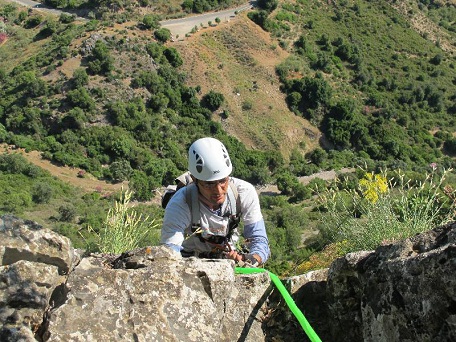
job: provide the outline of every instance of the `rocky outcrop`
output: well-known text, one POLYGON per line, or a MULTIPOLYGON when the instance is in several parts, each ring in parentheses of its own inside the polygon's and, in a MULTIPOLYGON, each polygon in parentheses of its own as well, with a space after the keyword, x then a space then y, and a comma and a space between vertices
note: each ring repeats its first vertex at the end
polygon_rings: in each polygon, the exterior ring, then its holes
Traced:
POLYGON ((192 258, 184 259, 178 254, 165 247, 144 248, 117 256, 90 255, 79 259, 67 239, 37 225, 4 215, 0 220, 0 239, 7 242, 2 247, 0 275, 1 306, 0 310, 1 324, 0 341, 215 341, 260 341, 265 339, 262 324, 262 308, 266 306, 266 299, 272 288, 268 274, 262 274, 235 276, 233 263, 227 260, 207 260, 192 258))
POLYGON ((344 342, 370 341, 433 342, 456 341, 456 224, 453 223, 396 243, 379 247, 375 251, 352 253, 334 261, 325 276, 325 270, 289 279, 291 291, 295 300, 323 341, 344 342))
MULTIPOLYGON (((267 273, 243 275, 234 273, 234 264, 227 260, 186 259, 164 247, 147 247, 119 255, 82 255, 80 251, 73 249, 68 239, 36 224, 9 216, 1 216, 0 224, 0 341, 286 341, 306 341, 306 337, 296 320, 273 287, 267 273)), ((391 245, 379 247, 376 251, 353 253, 335 261, 331 268, 284 280, 296 302, 323 341, 456 341, 456 225, 448 225, 391 245)))
POLYGON ((331 336, 339 336, 332 341, 434 341, 456 341, 456 224, 444 226, 395 244, 379 247, 376 251, 351 254, 334 262, 329 270, 326 293, 326 299, 329 307, 331 336))

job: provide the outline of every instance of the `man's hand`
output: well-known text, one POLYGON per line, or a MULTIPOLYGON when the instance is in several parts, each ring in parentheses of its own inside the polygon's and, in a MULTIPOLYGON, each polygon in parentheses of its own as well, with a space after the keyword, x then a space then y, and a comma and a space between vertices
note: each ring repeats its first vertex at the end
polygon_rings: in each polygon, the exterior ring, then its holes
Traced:
POLYGON ((241 262, 249 264, 253 266, 255 266, 260 265, 262 260, 260 256, 256 254, 241 254, 233 250, 230 251, 226 253, 226 257, 229 259, 235 260, 237 262, 241 262))
POLYGON ((229 259, 235 260, 236 262, 243 261, 243 255, 239 253, 238 253, 234 250, 230 250, 230 251, 226 253, 226 257, 229 259))

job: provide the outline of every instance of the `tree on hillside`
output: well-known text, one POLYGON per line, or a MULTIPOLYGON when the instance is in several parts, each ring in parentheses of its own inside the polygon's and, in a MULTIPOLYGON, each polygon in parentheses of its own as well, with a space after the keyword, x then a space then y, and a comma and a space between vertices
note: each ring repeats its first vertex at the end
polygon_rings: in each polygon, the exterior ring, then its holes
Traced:
POLYGON ((320 107, 329 107, 332 96, 332 91, 331 87, 325 79, 318 73, 312 78, 307 76, 302 78, 289 81, 285 86, 287 93, 287 102, 292 110, 300 109, 306 118, 315 119, 312 115, 312 111, 320 107))
POLYGON ((278 4, 278 0, 258 0, 257 3, 258 7, 259 7, 269 12, 271 12, 275 10, 277 8, 278 4))
POLYGON ((50 19, 48 19, 43 26, 43 27, 37 36, 37 37, 41 38, 45 38, 50 36, 54 34, 59 28, 59 24, 56 20, 50 19))
POLYGON ((169 29, 165 28, 161 28, 155 31, 154 30, 154 35, 157 40, 162 43, 165 43, 170 40, 171 36, 171 33, 169 29))
POLYGON ((156 29, 160 27, 159 21, 160 19, 161 18, 157 15, 152 14, 148 14, 144 16, 142 22, 145 28, 150 29, 156 29))
POLYGON ((210 90, 207 94, 203 96, 201 103, 201 105, 207 108, 212 111, 214 111, 218 109, 223 103, 225 99, 224 98, 223 94, 210 90))
POLYGON ((110 53, 109 49, 106 43, 101 40, 97 40, 89 58, 88 66, 88 70, 94 74, 106 74, 113 70, 114 66, 114 60, 110 53))
POLYGON ((49 184, 41 182, 37 182, 33 187, 32 192, 32 200, 36 203, 48 203, 50 200, 53 194, 53 190, 51 186, 49 184))
POLYGON ((162 56, 163 50, 164 49, 163 46, 155 42, 152 42, 148 44, 145 46, 147 52, 156 62, 160 62, 160 57, 162 56))
POLYGON ((176 68, 182 65, 183 63, 183 61, 178 52, 175 48, 169 47, 171 48, 166 48, 163 52, 163 54, 171 65, 176 68))
POLYGON ((89 78, 84 68, 79 68, 74 71, 72 81, 74 88, 77 88, 82 87, 88 84, 89 78))
POLYGON ((133 173, 133 169, 132 169, 130 164, 127 160, 123 159, 121 159, 121 160, 113 162, 109 167, 109 171, 114 182, 120 182, 128 180, 132 173, 133 173))
POLYGON ((69 91, 67 94, 67 100, 72 106, 81 108, 86 110, 91 111, 96 108, 95 107, 95 103, 91 96, 85 88, 77 88, 77 89, 69 91))

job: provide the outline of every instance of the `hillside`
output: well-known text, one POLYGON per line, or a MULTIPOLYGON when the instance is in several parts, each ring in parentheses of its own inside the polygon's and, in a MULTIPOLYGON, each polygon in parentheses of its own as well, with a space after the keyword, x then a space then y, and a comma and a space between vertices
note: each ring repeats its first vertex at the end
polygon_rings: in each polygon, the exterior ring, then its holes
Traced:
POLYGON ((99 180, 92 176, 76 168, 54 164, 48 160, 43 159, 39 151, 28 151, 18 148, 13 148, 4 144, 0 144, 0 154, 21 154, 31 163, 45 170, 55 177, 64 182, 69 184, 74 187, 80 189, 85 193, 89 193, 97 191, 104 195, 111 194, 120 191, 122 187, 127 187, 126 182, 122 183, 113 184, 110 182, 99 180))
MULTIPOLYGON (((454 50, 454 34, 430 19, 431 10, 426 12, 413 1, 393 4, 394 11, 385 1, 378 4, 316 1, 312 6, 278 3, 263 25, 251 21, 257 9, 238 14, 233 20, 202 27, 194 34, 166 43, 167 50, 179 52, 182 62, 177 70, 187 86, 199 90, 196 95, 199 99, 212 90, 224 95, 224 103, 213 112, 211 117, 228 135, 236 138, 249 149, 264 151, 278 150, 287 161, 293 150, 303 155, 319 147, 364 151, 374 160, 393 158, 411 164, 426 156, 435 146, 440 150, 455 123, 444 113, 454 111, 452 104, 454 65, 451 60, 454 50), (333 92, 322 102, 313 103, 314 99, 305 99, 292 88, 294 80, 318 77, 323 76, 323 85, 333 92), (414 138, 407 125, 417 110, 420 121, 415 129, 421 130, 418 134, 439 134, 437 142, 410 141, 414 138), (331 107, 352 106, 350 116, 339 123, 331 123, 330 118, 341 114, 331 113, 331 107), (427 75, 419 74, 424 59, 433 59, 440 64, 423 70, 427 75), (360 27, 369 21, 371 27, 361 32, 350 32, 355 21, 360 27), (420 79, 417 85, 406 84, 406 78, 414 76, 420 79), (369 31, 382 37, 380 44, 369 36, 369 31), (374 131, 376 126, 388 126, 386 133, 374 131), (438 43, 446 57, 428 43, 438 43), (349 134, 346 126, 361 126, 349 134), (379 118, 393 119, 387 124, 379 123, 379 118), (438 86, 432 82, 434 77, 440 77, 438 86), (408 56, 415 56, 415 60, 403 61, 408 56), (321 47, 323 39, 329 45, 321 47), (402 141, 396 141, 399 135, 403 135, 402 141), (389 31, 383 27, 384 23, 390 27, 389 31), (421 157, 419 150, 426 151, 421 157), (422 52, 415 50, 420 45, 422 52)), ((152 90, 132 85, 141 70, 153 70, 157 68, 145 49, 152 32, 141 27, 141 15, 150 13, 148 6, 133 10, 132 20, 126 20, 122 11, 109 10, 115 22, 97 24, 87 30, 82 27, 96 23, 74 22, 80 33, 70 33, 62 60, 41 68, 42 80, 62 90, 48 98, 66 103, 60 108, 52 108, 52 116, 63 118, 76 103, 64 94, 74 87, 70 82, 78 68, 86 68, 94 42, 103 36, 111 45, 119 42, 116 52, 110 56, 112 73, 108 79, 101 73, 90 75, 86 89, 98 100, 81 105, 86 113, 78 116, 76 125, 90 127, 111 124, 106 108, 116 101, 131 101, 138 97, 148 102, 152 90)), ((52 22, 55 18, 38 9, 29 11, 31 19, 37 18, 41 24, 24 29, 12 26, 10 37, 1 45, 2 70, 8 72, 27 60, 33 60, 42 47, 54 44, 49 33, 58 29, 52 22), (38 35, 44 27, 48 33, 38 35)), ((43 127, 53 136, 67 127, 43 127)), ((450 3, 446 3, 448 21, 454 13, 450 3)), ((155 8, 170 16, 161 4, 155 8)), ((444 26, 452 29, 453 21, 444 26)), ((326 169, 332 165, 318 165, 326 169)), ((73 164, 84 164, 74 159, 73 164)), ((177 6, 174 2, 168 10, 177 6)), ((180 168, 180 162, 172 160, 180 168)))
MULTIPOLYGON (((87 18, 81 21, 69 13, 51 14, 42 9, 28 9, 10 1, 0 0, 0 142, 18 149, 34 163, 49 170, 51 174, 39 172, 18 156, 0 155, 0 211, 36 217, 76 240, 79 247, 94 237, 88 227, 100 227, 107 210, 119 194, 99 191, 100 183, 115 191, 128 182, 139 210, 160 219, 162 214, 156 190, 171 183, 186 167, 187 147, 200 136, 216 136, 227 146, 234 165, 234 176, 245 179, 263 190, 261 200, 273 252, 270 267, 285 271, 328 243, 330 236, 318 233, 328 210, 316 201, 326 191, 340 190, 342 195, 364 196, 361 182, 376 174, 371 186, 375 188, 381 172, 391 171, 388 180, 400 176, 414 186, 447 174, 447 170, 456 167, 456 62, 454 54, 456 43, 456 8, 452 2, 392 1, 258 1, 257 6, 228 20, 203 23, 184 36, 175 37, 159 24, 164 19, 201 14, 204 10, 221 11, 229 4, 221 1, 199 7, 200 2, 128 1, 48 1, 60 9, 84 14, 87 18), (357 171, 347 174, 347 184, 315 178, 304 184, 300 180, 311 175, 334 174, 346 169, 357 171), (55 177, 70 180, 77 191, 57 181, 55 177), (84 170, 86 178, 74 177, 79 170, 84 170)), ((439 187, 439 195, 447 199, 438 218, 450 216, 456 186, 453 171, 439 187)), ((391 207, 401 228, 403 215, 394 202, 391 207)), ((356 211, 348 213, 351 219, 366 220, 356 211)))
POLYGON ((274 68, 288 57, 289 53, 278 46, 277 42, 242 13, 235 19, 217 26, 203 29, 190 37, 171 44, 178 50, 185 61, 182 67, 188 77, 186 82, 191 85, 200 85, 203 94, 212 89, 226 95, 226 109, 230 115, 225 119, 217 112, 212 119, 221 122, 226 131, 237 138, 250 148, 261 149, 279 149, 287 158, 292 150, 306 145, 305 152, 318 146, 321 135, 318 129, 305 120, 290 111, 286 104, 284 95, 280 88, 280 82, 274 68))

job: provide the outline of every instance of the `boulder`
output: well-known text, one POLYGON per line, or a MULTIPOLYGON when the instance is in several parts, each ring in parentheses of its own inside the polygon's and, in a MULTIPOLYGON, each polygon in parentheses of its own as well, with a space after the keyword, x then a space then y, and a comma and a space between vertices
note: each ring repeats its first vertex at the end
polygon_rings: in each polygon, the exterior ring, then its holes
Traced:
MULTIPOLYGON (((81 251, 74 249, 68 239, 32 222, 5 215, 0 217, 0 341, 256 341, 304 341, 308 339, 301 326, 272 284, 268 273, 236 274, 234 261, 186 258, 163 246, 145 247, 118 255, 100 254, 82 255, 81 251)), ((374 251, 351 253, 334 261, 330 268, 311 272, 304 275, 282 279, 298 306, 322 341, 376 341, 456 341, 456 224, 452 223, 402 241, 379 247, 374 251)))
POLYGON ((234 276, 234 263, 227 260, 217 260, 190 258, 184 259, 178 254, 165 247, 149 247, 124 254, 107 264, 106 259, 95 256, 85 257, 68 278, 67 285, 68 293, 65 303, 53 310, 49 319, 49 324, 44 340, 49 341, 88 341, 92 340, 111 341, 235 341, 242 337, 243 341, 260 341, 265 339, 261 324, 261 314, 260 307, 265 304, 266 295, 272 290, 268 274, 234 276))

